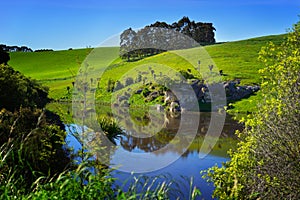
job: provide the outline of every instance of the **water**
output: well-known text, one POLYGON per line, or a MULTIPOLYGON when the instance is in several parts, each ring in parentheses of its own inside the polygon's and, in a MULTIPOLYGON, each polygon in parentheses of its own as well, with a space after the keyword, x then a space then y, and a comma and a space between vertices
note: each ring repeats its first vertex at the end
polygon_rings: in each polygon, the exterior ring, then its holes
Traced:
MULTIPOLYGON (((205 170, 215 165, 219 166, 230 159, 227 154, 228 149, 235 147, 237 142, 234 136, 234 131, 243 127, 227 116, 220 137, 215 138, 211 137, 210 139, 214 140, 218 139, 214 146, 205 146, 203 142, 210 125, 211 113, 201 113, 199 121, 199 126, 195 137, 187 132, 185 135, 174 140, 182 122, 180 117, 168 117, 168 124, 156 134, 147 137, 144 135, 138 135, 140 128, 133 128, 132 124, 123 123, 124 134, 121 135, 114 140, 118 148, 113 149, 109 155, 110 159, 109 163, 110 167, 115 168, 112 174, 117 180, 114 186, 119 186, 126 190, 130 181, 133 180, 132 177, 144 176, 151 177, 163 175, 168 179, 174 180, 179 184, 175 188, 180 190, 182 194, 173 193, 173 199, 179 194, 182 200, 188 198, 190 186, 188 180, 193 176, 193 185, 200 189, 202 195, 200 199, 210 199, 214 188, 212 184, 208 184, 201 176, 200 171, 205 170), (192 137, 192 142, 188 148, 184 144, 183 140, 192 137), (201 150, 203 146, 209 149, 208 154, 204 154, 201 150), (145 171, 144 173, 131 173, 138 170, 145 171), (128 184, 123 185, 127 180, 128 184), (172 147, 164 148, 168 145, 172 147), (144 155, 147 155, 146 160, 144 155)), ((140 116, 136 115, 136 123, 140 122, 143 126, 147 126, 151 121, 151 117, 140 116)), ((80 149, 80 145, 73 136, 69 134, 66 139, 70 146, 74 146, 75 149, 80 149)), ((76 125, 71 126, 67 126, 69 132, 76 132, 76 125)))

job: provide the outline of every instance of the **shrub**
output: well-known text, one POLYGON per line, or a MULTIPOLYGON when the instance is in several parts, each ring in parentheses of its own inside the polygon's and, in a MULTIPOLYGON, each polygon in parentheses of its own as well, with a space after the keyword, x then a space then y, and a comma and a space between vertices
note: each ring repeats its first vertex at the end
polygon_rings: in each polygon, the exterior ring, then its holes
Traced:
MULTIPOLYGON (((49 122, 47 114, 40 110, 33 110, 26 108, 22 108, 17 112, 12 113, 3 109, 1 110, 0 117, 0 145, 3 146, 2 153, 7 153, 5 161, 0 168, 0 172, 6 173, 7 169, 11 169, 16 177, 22 177, 22 182, 18 186, 27 188, 30 187, 37 177, 42 176, 53 175, 64 171, 70 162, 67 151, 63 147, 66 133, 60 129, 60 127, 49 122)), ((0 182, 6 179, 0 180, 0 182)))
POLYGON ((256 198, 279 199, 300 199, 300 125, 299 121, 300 117, 300 94, 299 90, 300 76, 300 22, 298 22, 288 36, 285 42, 281 46, 276 46, 271 43, 266 47, 262 48, 259 58, 265 63, 266 67, 260 71, 263 79, 262 86, 262 92, 264 99, 257 109, 259 112, 254 113, 246 122, 246 128, 240 135, 241 140, 238 150, 231 154, 231 160, 225 164, 220 168, 214 167, 208 170, 206 176, 216 187, 214 195, 221 199, 249 199, 256 198))
POLYGON ((192 75, 194 74, 191 74, 190 70, 186 71, 180 70, 182 71, 179 71, 182 76, 186 79, 191 79, 196 78, 192 75))
POLYGON ((18 110, 22 105, 22 107, 39 108, 43 108, 49 100, 47 96, 48 96, 48 88, 42 86, 35 81, 28 78, 23 75, 19 72, 14 70, 12 67, 4 65, 0 65, 0 108, 4 108, 10 111, 18 110))

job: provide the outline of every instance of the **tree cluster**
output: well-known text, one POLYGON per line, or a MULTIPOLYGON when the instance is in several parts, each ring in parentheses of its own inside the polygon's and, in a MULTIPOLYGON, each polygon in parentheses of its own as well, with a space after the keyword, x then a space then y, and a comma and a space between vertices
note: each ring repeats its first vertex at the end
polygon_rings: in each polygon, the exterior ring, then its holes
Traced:
POLYGON ((188 17, 184 17, 178 21, 172 24, 168 24, 165 22, 157 22, 153 24, 146 26, 142 29, 136 32, 130 28, 124 31, 123 32, 120 37, 120 55, 123 59, 132 60, 137 60, 142 58, 160 53, 169 50, 191 48, 199 45, 204 45, 211 44, 215 43, 214 33, 215 29, 212 23, 207 23, 191 21, 188 17))
POLYGON ((33 52, 33 50, 32 49, 25 46, 17 47, 19 46, 9 46, 2 44, 0 44, 0 50, 7 52, 33 52))
POLYGON ((197 42, 202 45, 213 44, 215 43, 215 36, 214 31, 217 30, 213 27, 213 23, 207 23, 191 21, 188 17, 183 17, 183 18, 179 20, 180 21, 172 23, 171 25, 164 22, 160 22, 158 21, 155 23, 150 25, 149 27, 155 27, 171 29, 175 30, 188 36, 192 38, 197 42))
POLYGON ((40 52, 53 51, 53 49, 39 49, 37 50, 33 51, 35 52, 40 52))

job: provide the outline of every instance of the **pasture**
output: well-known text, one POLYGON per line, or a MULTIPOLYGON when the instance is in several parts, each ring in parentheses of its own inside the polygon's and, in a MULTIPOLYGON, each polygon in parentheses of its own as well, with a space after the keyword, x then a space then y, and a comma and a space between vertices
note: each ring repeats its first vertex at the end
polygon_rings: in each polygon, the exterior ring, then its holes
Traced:
MULTIPOLYGON (((135 80, 139 73, 148 73, 149 78, 151 74, 150 71, 154 68, 159 69, 155 74, 162 74, 171 75, 170 71, 185 71, 189 70, 195 77, 202 78, 209 80, 211 75, 209 71, 208 65, 214 64, 213 74, 218 74, 221 69, 225 75, 221 76, 223 80, 234 80, 239 79, 242 85, 260 85, 259 69, 263 68, 263 64, 258 60, 259 50, 269 42, 277 44, 281 43, 286 35, 274 35, 238 41, 212 45, 208 46, 182 50, 171 51, 152 56, 133 62, 128 62, 118 58, 119 52, 119 47, 104 47, 93 49, 83 49, 41 52, 16 52, 10 53, 10 58, 9 65, 15 69, 45 85, 50 88, 50 97, 57 100, 62 99, 71 100, 71 92, 75 78, 84 60, 93 68, 99 68, 103 73, 99 79, 97 94, 97 100, 106 102, 110 102, 111 92, 107 91, 109 81, 115 82, 120 81, 123 85, 126 78, 130 77, 135 80), (198 70, 199 65, 198 60, 200 60, 200 74, 198 70), (68 92, 67 88, 71 89, 68 92)), ((234 105, 241 112, 251 110, 251 106, 243 106, 244 103, 252 105, 259 101, 259 95, 238 102, 234 105)))

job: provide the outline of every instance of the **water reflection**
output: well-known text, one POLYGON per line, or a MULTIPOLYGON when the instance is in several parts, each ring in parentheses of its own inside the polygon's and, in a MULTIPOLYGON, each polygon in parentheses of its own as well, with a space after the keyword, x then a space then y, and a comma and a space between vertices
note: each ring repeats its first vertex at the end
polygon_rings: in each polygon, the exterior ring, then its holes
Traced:
MULTIPOLYGON (((119 113, 113 113, 111 107, 101 106, 101 109, 96 108, 98 117, 101 116, 110 116, 118 119, 124 131, 122 135, 113 140, 123 151, 138 153, 152 153, 156 155, 161 155, 167 152, 171 152, 175 154, 182 154, 182 157, 186 157, 190 154, 200 154, 200 147, 203 146, 203 140, 210 126, 211 114, 208 112, 200 113, 200 117, 198 122, 194 121, 193 113, 188 113, 189 116, 183 120, 180 115, 176 116, 172 116, 163 112, 158 114, 153 112, 151 109, 137 110, 129 110, 129 116, 130 120, 125 120, 124 113, 126 111, 118 109, 119 113), (189 127, 195 123, 199 124, 196 136, 193 139, 193 134, 190 134, 189 127), (181 130, 184 134, 178 136, 178 131, 181 125, 185 126, 181 130), (186 149, 186 141, 191 140, 193 141, 188 146, 186 149), (153 133, 148 133, 146 127, 148 127, 153 133), (163 148, 169 145, 169 148, 163 148)), ((216 144, 212 146, 208 145, 203 147, 210 151, 210 154, 218 156, 227 157, 227 151, 231 148, 235 147, 236 142, 234 134, 235 130, 241 130, 243 127, 235 121, 229 116, 227 116, 225 122, 221 135, 216 144)), ((94 146, 101 143, 99 124, 89 124, 87 125, 94 130, 89 132, 87 138, 88 138, 87 145, 94 146)), ((55 106, 60 106, 57 110, 70 110, 70 104, 61 104, 55 106)), ((71 116, 66 116, 66 112, 61 112, 65 114, 61 117, 68 120, 71 116)), ((113 149, 108 157, 110 157, 115 153, 115 149, 113 149)))
POLYGON ((174 140, 176 134, 180 126, 180 117, 173 118, 169 116, 166 116, 168 121, 163 129, 153 136, 146 138, 139 138, 130 132, 126 132, 116 141, 120 148, 116 150, 115 154, 112 156, 111 165, 113 168, 115 163, 125 162, 128 161, 121 156, 124 155, 124 151, 133 152, 138 154, 152 152, 154 156, 151 162, 144 161, 142 162, 133 162, 127 163, 129 167, 138 168, 138 165, 149 165, 149 169, 155 168, 156 163, 163 162, 179 156, 173 163, 165 167, 155 171, 150 171, 147 173, 136 173, 132 175, 131 173, 117 170, 113 171, 113 176, 117 178, 116 185, 122 186, 125 180, 135 180, 132 178, 142 175, 153 177, 165 174, 170 174, 173 179, 179 183, 179 189, 183 195, 179 199, 186 199, 189 191, 189 183, 183 181, 182 177, 194 177, 194 182, 193 186, 199 188, 202 194, 200 199, 211 199, 211 197, 214 187, 201 178, 200 171, 216 165, 220 165, 229 159, 227 152, 228 150, 236 147, 237 141, 234 134, 235 130, 240 130, 244 127, 239 124, 229 116, 226 117, 225 123, 221 135, 218 139, 217 143, 213 146, 208 145, 203 147, 204 138, 209 128, 211 116, 211 113, 200 113, 199 125, 196 136, 188 148, 186 148, 182 141, 187 137, 189 137, 189 133, 184 134, 178 141, 174 140), (172 142, 174 148, 170 148, 166 151, 157 151, 157 150, 172 142), (201 148, 206 148, 211 152, 204 157, 201 157, 201 148))
MULTIPOLYGON (((202 198, 206 199, 210 199, 213 190, 213 186, 207 184, 205 180, 201 179, 200 171, 208 168, 214 165, 219 165, 229 159, 227 152, 230 148, 235 148, 237 142, 234 135, 235 130, 241 130, 243 127, 227 115, 221 135, 216 144, 212 146, 203 144, 203 142, 210 125, 211 113, 200 113, 200 117, 197 122, 193 121, 193 113, 186 113, 191 116, 186 118, 182 121, 181 116, 174 117, 164 113, 160 115, 153 115, 152 110, 130 110, 128 118, 131 120, 124 120, 126 119, 122 113, 117 114, 112 112, 110 107, 103 107, 102 105, 101 110, 97 110, 97 116, 111 116, 117 118, 119 117, 124 133, 113 140, 117 143, 117 148, 110 149, 107 156, 109 166, 117 169, 113 172, 113 176, 117 178, 116 185, 123 185, 124 181, 132 178, 134 176, 129 172, 120 171, 120 164, 124 163, 128 165, 128 169, 148 166, 150 171, 141 175, 152 176, 164 174, 170 174, 174 180, 181 180, 181 176, 194 177, 195 182, 194 185, 198 187, 202 193, 202 198), (133 161, 129 161, 126 156, 133 154, 147 154, 151 153, 152 158, 139 163, 133 156, 133 161), (156 171, 150 170, 155 168, 156 163, 168 163, 171 159, 173 163, 156 171), (199 124, 196 135, 191 134, 189 130, 193 123, 199 124), (201 154, 201 147, 211 151, 208 155, 201 159, 199 157, 201 154), (145 128, 149 126, 153 126, 157 132, 148 134, 145 128), (177 132, 181 127, 183 125, 184 134, 176 137, 177 132), (185 141, 192 139, 192 143, 187 147, 185 141), (171 148, 165 148, 167 144, 171 148)), ((101 137, 97 137, 97 132, 90 131, 87 140, 87 144, 93 146, 101 146, 101 137)), ((94 149, 95 158, 100 158, 104 152, 108 153, 105 151, 94 149)), ((183 194, 188 193, 187 189, 188 185, 180 185, 183 194)), ((75 140, 69 137, 70 145, 76 144, 75 140)), ((97 125, 90 124, 90 127, 97 127, 97 125)), ((136 176, 140 175, 139 172, 136 176)), ((213 140, 216 138, 210 138, 213 140)))
MULTIPOLYGON (((196 137, 192 139, 193 141, 187 150, 186 148, 184 140, 190 137, 195 137, 191 133, 190 135, 188 131, 184 134, 178 138, 174 139, 178 131, 180 126, 181 120, 180 116, 176 117, 171 117, 165 114, 165 120, 164 127, 158 132, 154 135, 149 137, 138 137, 140 128, 134 129, 132 124, 124 127, 125 133, 118 138, 117 143, 125 150, 131 152, 140 153, 153 152, 158 154, 160 153, 164 153, 167 151, 156 151, 160 149, 171 143, 174 148, 165 149, 168 151, 172 150, 174 154, 175 153, 181 154, 184 153, 181 157, 186 157, 190 153, 199 152, 200 148, 203 144, 203 140, 209 128, 211 116, 211 113, 201 113, 200 118, 199 125, 196 137), (131 130, 128 132, 125 130, 131 130)), ((234 145, 236 142, 234 132, 238 130, 242 129, 242 125, 237 123, 228 116, 225 121, 224 127, 221 136, 219 140, 215 146, 207 146, 208 150, 212 150, 212 154, 220 154, 221 156, 225 156, 228 149, 235 146, 234 145)), ((193 113, 190 113, 190 121, 184 122, 188 127, 190 123, 193 123, 193 113)), ((145 119, 145 117, 140 117, 141 121, 145 119)), ((125 122, 124 125, 128 125, 125 122)))

